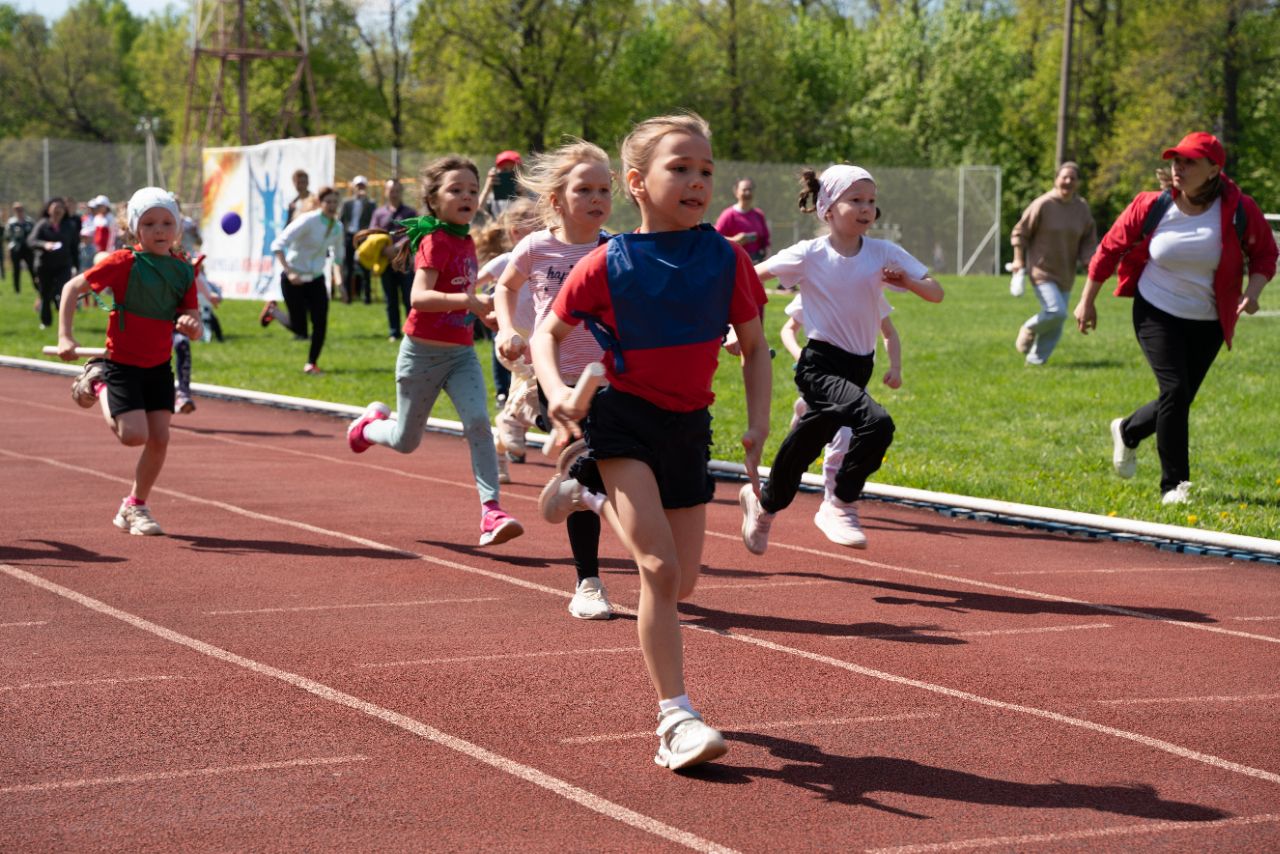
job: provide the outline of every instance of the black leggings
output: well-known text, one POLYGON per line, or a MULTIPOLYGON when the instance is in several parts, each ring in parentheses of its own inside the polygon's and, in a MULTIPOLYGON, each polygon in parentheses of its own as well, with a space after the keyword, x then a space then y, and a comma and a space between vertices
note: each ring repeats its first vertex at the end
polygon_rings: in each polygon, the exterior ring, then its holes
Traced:
POLYGON ((768 481, 762 489, 761 505, 768 512, 779 512, 793 501, 803 474, 841 427, 848 426, 852 431, 852 441, 836 478, 835 495, 842 501, 850 502, 858 499, 868 477, 878 469, 893 439, 895 426, 888 413, 864 390, 874 368, 874 356, 852 354, 826 342, 810 340, 802 352, 796 370, 796 382, 809 408, 784 439, 776 455, 768 481))
POLYGON ((1189 455, 1189 411, 1203 380, 1221 348, 1224 339, 1220 321, 1188 320, 1171 315, 1155 307, 1138 294, 1134 297, 1133 324, 1138 341, 1155 376, 1159 391, 1158 397, 1140 407, 1121 423, 1121 433, 1124 443, 1131 448, 1154 434, 1161 463, 1161 492, 1168 492, 1190 478, 1189 455))
POLYGON ((36 280, 38 287, 41 305, 40 310, 40 322, 47 327, 54 323, 53 313, 55 309, 59 307, 62 288, 71 277, 71 268, 50 268, 42 265, 36 268, 36 280))
POLYGON ((311 325, 308 363, 318 364, 318 360, 325 341, 329 303, 325 280, 322 276, 316 279, 297 285, 292 284, 282 276, 282 289, 289 316, 289 328, 296 336, 308 337, 308 315, 311 325))
POLYGON ((9 249, 9 256, 11 263, 14 289, 15 293, 20 293, 21 266, 26 266, 33 283, 37 282, 34 267, 34 256, 32 251, 24 246, 21 250, 9 249))
MULTIPOLYGON (((602 525, 600 518, 596 513, 589 511, 578 511, 570 514, 566 521, 566 527, 578 582, 591 577, 599 577, 599 544, 602 525)), ((538 386, 539 413, 545 418, 548 401, 540 386, 538 386)))

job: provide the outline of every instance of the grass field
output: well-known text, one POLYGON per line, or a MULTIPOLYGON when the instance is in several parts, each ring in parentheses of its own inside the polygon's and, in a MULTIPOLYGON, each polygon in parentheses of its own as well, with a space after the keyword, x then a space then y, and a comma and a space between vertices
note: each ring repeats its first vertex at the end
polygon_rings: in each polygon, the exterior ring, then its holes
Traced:
MULTIPOLYGON (((894 392, 879 384, 880 369, 871 392, 892 414, 898 427, 895 442, 875 480, 885 483, 1271 538, 1280 537, 1280 429, 1275 366, 1280 365, 1280 316, 1243 317, 1233 351, 1223 351, 1206 380, 1191 414, 1192 503, 1177 508, 1161 507, 1158 488, 1159 468, 1153 439, 1140 449, 1138 477, 1124 482, 1111 474, 1109 421, 1154 396, 1156 387, 1132 334, 1128 301, 1101 296, 1099 331, 1084 338, 1070 328, 1047 367, 1029 368, 1011 346, 1019 324, 1036 309, 1033 297, 1010 298, 1005 279, 995 277, 944 278, 946 301, 932 306, 907 293, 894 295, 895 321, 903 341, 904 385, 894 392)), ((361 405, 373 399, 393 401, 395 344, 388 342, 384 306, 333 304, 321 378, 301 374, 307 346, 277 327, 259 328, 257 303, 228 302, 219 311, 227 342, 194 345, 194 380, 361 405)), ((39 331, 28 281, 18 297, 6 280, 0 291, 0 353, 38 358, 42 346, 57 341, 53 329, 39 331)), ((746 419, 737 360, 724 358, 716 382, 716 458, 740 460, 738 438, 746 419)), ((785 432, 795 395, 790 361, 777 338, 788 296, 771 294, 765 328, 779 355, 774 364, 774 402, 766 465, 785 432)), ((86 346, 102 343, 107 314, 97 310, 77 315, 77 338, 86 346)), ((435 415, 456 417, 443 395, 435 415)), ((488 366, 489 345, 480 344, 480 359, 488 366)))

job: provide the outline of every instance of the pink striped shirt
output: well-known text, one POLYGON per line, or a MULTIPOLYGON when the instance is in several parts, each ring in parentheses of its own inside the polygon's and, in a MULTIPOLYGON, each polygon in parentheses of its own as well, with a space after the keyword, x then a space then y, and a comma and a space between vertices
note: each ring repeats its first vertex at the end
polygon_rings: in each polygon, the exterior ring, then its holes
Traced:
MULTIPOLYGON (((551 306, 573 267, 598 245, 598 241, 582 244, 567 244, 556 239, 548 228, 526 235, 511 252, 510 264, 527 279, 525 285, 532 293, 535 315, 535 330, 551 312, 551 306)), ((601 359, 602 350, 584 324, 579 324, 560 344, 560 365, 562 380, 574 383, 586 365, 601 359)))

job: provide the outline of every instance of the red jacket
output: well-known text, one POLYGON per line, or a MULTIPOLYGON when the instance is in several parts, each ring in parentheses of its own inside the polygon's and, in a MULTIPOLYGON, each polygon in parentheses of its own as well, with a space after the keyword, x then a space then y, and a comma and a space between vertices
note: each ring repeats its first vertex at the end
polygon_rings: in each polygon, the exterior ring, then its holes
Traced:
MULTIPOLYGON (((1235 183, 1222 174, 1223 190, 1221 196, 1221 230, 1223 238, 1221 258, 1214 275, 1214 290, 1219 319, 1227 346, 1231 346, 1244 275, 1244 252, 1234 226, 1235 211, 1239 205, 1245 206, 1246 228, 1243 242, 1247 248, 1249 272, 1264 275, 1268 281, 1275 275, 1277 261, 1277 245, 1267 221, 1252 198, 1244 194, 1235 183)), ((1105 282, 1118 269, 1118 284, 1114 295, 1130 297, 1137 293, 1138 282, 1149 258, 1150 233, 1144 240, 1141 235, 1142 225, 1148 212, 1159 196, 1159 192, 1140 192, 1104 236, 1089 265, 1088 275, 1091 280, 1105 282)))

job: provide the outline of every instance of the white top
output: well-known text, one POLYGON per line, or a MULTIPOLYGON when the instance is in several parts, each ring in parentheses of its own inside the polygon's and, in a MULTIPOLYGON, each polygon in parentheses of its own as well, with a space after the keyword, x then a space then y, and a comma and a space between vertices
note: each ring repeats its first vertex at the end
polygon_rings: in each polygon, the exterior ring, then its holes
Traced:
POLYGON ((1188 216, 1171 203, 1152 234, 1149 246, 1150 258, 1139 279, 1138 289, 1143 298, 1155 307, 1176 317, 1189 320, 1218 320, 1218 315, 1213 286, 1214 274, 1220 261, 1222 241, 1221 222, 1221 201, 1219 197, 1204 213, 1188 216))
MULTIPOLYGON (((533 330, 535 315, 531 289, 523 287, 518 291, 516 307, 512 321, 514 328, 526 336, 533 330)), ((488 288, 491 292, 509 264, 512 254, 508 252, 494 257, 481 267, 477 277, 477 282, 482 284, 491 282, 496 283, 488 288)))
POLYGON ((785 286, 799 284, 804 298, 804 323, 808 339, 823 341, 855 355, 874 355, 885 301, 883 293, 886 288, 903 292, 905 288, 888 285, 881 276, 884 266, 898 266, 909 278, 918 279, 928 274, 928 268, 895 243, 865 237, 860 251, 852 257, 842 256, 831 247, 828 236, 824 236, 795 244, 762 262, 761 267, 778 277, 785 286))
POLYGON ((296 216, 277 236, 271 246, 272 253, 283 251, 288 267, 299 274, 304 280, 313 280, 324 275, 326 258, 331 251, 336 264, 341 264, 344 258, 344 230, 337 221, 325 219, 321 210, 315 210, 296 216))
MULTIPOLYGON (((528 279, 524 287, 531 292, 535 314, 534 329, 551 313, 552 304, 575 264, 597 247, 598 241, 582 244, 568 244, 557 240, 548 228, 526 235, 511 252, 511 265, 528 279)), ((603 351, 584 324, 578 324, 560 343, 560 364, 562 379, 567 383, 575 383, 583 368, 589 363, 600 360, 603 351)))
MULTIPOLYGON (((802 295, 798 293, 784 308, 784 314, 789 318, 793 318, 803 329, 805 325, 802 295)), ((893 312, 893 307, 882 293, 880 299, 880 319, 882 320, 893 312)))

